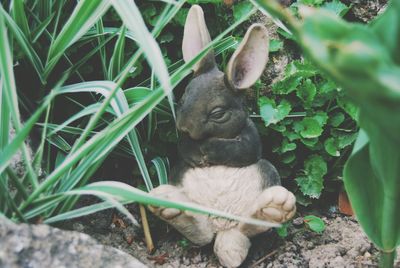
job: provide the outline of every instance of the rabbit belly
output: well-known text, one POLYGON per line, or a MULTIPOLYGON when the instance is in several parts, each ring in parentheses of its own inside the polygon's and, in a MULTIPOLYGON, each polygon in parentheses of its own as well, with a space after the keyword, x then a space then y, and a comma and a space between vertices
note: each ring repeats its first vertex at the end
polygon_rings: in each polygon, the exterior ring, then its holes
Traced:
MULTIPOLYGON (((193 168, 186 171, 181 182, 184 191, 188 197, 196 203, 202 205, 230 213, 237 215, 245 216, 250 214, 252 206, 255 200, 262 191, 263 179, 257 163, 252 165, 240 168, 223 166, 215 166, 200 168, 193 168)), ((238 223, 219 218, 210 217, 211 222, 217 231, 233 228, 238 223)))

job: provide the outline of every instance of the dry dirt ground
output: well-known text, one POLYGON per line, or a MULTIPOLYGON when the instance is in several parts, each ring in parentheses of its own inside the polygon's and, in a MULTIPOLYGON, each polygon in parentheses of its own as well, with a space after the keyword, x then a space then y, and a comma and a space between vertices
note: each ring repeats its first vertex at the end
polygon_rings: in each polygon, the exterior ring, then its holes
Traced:
MULTIPOLYGON (((258 236, 252 240, 252 245, 247 259, 241 267, 358 267, 377 267, 377 251, 365 236, 354 218, 345 216, 331 210, 324 213, 318 212, 326 225, 325 231, 320 234, 314 232, 304 227, 302 217, 310 213, 303 213, 295 218, 288 230, 288 237, 280 238, 274 230, 258 236)), ((112 246, 122 250, 132 255, 150 267, 221 267, 213 253, 211 245, 201 248, 196 247, 190 243, 178 233, 164 223, 150 215, 151 228, 156 250, 151 255, 147 252, 142 230, 132 224, 125 218, 113 210, 108 210, 63 224, 63 228, 71 229, 89 234, 103 244, 112 246)), ((138 215, 138 207, 132 204, 129 208, 134 215, 138 215)), ((398 258, 396 267, 400 267, 400 258, 398 258)))

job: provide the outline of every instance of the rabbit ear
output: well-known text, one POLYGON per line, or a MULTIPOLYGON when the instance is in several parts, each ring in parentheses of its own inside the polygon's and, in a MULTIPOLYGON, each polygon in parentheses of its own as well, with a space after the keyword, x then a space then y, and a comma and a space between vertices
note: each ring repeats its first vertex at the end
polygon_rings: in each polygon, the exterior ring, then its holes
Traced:
MULTIPOLYGON (((182 47, 183 57, 185 62, 187 62, 194 58, 201 50, 211 42, 211 38, 206 25, 203 11, 201 7, 197 5, 193 5, 190 9, 185 23, 184 29, 184 33, 182 47)), ((193 67, 195 74, 203 73, 210 70, 216 66, 214 53, 211 49, 208 54, 193 67)))
POLYGON ((231 86, 236 89, 245 89, 251 87, 261 75, 268 60, 268 54, 269 40, 266 28, 260 24, 253 24, 247 31, 241 43, 232 56, 228 64, 226 72, 227 78, 231 86))

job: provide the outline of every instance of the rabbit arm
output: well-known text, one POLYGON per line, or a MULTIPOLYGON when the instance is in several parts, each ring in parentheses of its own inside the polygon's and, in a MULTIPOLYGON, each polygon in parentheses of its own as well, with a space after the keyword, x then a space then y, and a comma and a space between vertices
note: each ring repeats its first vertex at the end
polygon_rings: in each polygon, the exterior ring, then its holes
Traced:
POLYGON ((250 165, 258 161, 261 157, 261 142, 256 128, 253 122, 249 118, 247 124, 247 125, 237 137, 233 139, 210 138, 206 140, 201 144, 200 149, 204 156, 208 164, 217 165, 237 166, 237 167, 250 165))
POLYGON ((204 154, 201 152, 200 147, 200 142, 192 139, 186 134, 182 133, 179 140, 178 145, 178 150, 184 162, 191 166, 191 167, 204 166, 207 164, 206 161, 204 154))

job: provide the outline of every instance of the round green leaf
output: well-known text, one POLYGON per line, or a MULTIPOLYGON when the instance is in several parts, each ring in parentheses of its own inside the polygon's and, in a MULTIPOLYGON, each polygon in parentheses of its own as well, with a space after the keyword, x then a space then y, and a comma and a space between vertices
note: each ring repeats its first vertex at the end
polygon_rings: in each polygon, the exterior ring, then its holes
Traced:
POLYGON ((323 130, 321 125, 315 118, 311 118, 307 117, 309 118, 304 118, 301 122, 301 126, 302 124, 303 128, 300 132, 301 136, 305 138, 316 138, 320 136, 322 134, 323 130))
POLYGON ((304 217, 304 223, 313 231, 318 233, 322 233, 325 229, 325 224, 322 219, 316 216, 312 215, 309 215, 304 217))

